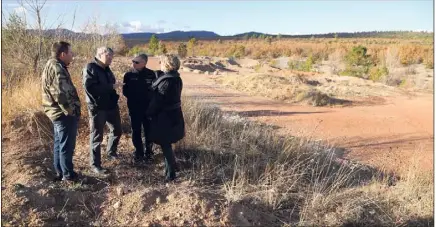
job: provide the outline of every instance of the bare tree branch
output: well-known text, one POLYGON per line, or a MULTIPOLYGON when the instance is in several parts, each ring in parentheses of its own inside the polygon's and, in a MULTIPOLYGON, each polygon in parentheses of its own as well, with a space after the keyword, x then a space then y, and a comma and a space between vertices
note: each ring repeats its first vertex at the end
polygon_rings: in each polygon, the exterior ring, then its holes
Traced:
POLYGON ((42 14, 42 10, 47 0, 18 0, 18 2, 21 6, 22 7, 29 11, 33 17, 35 17, 36 21, 36 25, 38 32, 38 40, 37 47, 38 51, 35 54, 33 58, 33 69, 35 73, 37 72, 38 68, 38 64, 40 60, 41 54, 42 56, 43 34, 42 14))
POLYGON ((73 30, 75 22, 76 17, 77 5, 74 10, 73 15, 72 21, 71 30, 73 30))

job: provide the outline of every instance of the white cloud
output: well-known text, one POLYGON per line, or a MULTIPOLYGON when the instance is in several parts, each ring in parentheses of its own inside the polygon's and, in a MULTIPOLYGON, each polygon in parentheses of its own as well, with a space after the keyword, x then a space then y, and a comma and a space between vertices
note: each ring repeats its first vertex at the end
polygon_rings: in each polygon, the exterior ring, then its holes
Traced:
POLYGON ((164 29, 161 25, 163 24, 162 21, 161 21, 156 24, 148 25, 141 24, 143 23, 140 21, 132 21, 128 22, 125 22, 117 25, 119 33, 130 33, 147 32, 160 33, 165 31, 165 27, 164 29))
MULTIPOLYGON (((110 25, 111 27, 116 29, 119 33, 139 33, 143 32, 160 33, 173 31, 178 30, 187 30, 191 27, 182 25, 176 26, 173 25, 175 24, 164 20, 160 20, 153 23, 147 24, 145 24, 139 20, 131 20, 133 21, 129 21, 118 23, 111 23, 110 25)), ((105 30, 103 24, 99 25, 98 26, 98 30, 102 31, 105 30)), ((88 29, 83 28, 82 29, 78 29, 83 31, 88 29)))

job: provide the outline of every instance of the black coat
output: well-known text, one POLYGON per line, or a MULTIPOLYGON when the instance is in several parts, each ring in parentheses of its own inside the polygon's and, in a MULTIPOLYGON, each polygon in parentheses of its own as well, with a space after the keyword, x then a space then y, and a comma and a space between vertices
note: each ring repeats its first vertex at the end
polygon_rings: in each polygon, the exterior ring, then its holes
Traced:
POLYGON ((86 101, 88 106, 91 110, 95 109, 102 110, 110 110, 114 109, 118 107, 118 102, 119 96, 116 91, 113 87, 116 81, 115 77, 113 73, 109 67, 104 68, 97 64, 97 59, 93 60, 95 61, 86 65, 83 71, 83 83, 86 94, 86 101))
POLYGON ((152 85, 153 96, 146 113, 151 119, 151 126, 149 138, 152 142, 159 144, 174 143, 182 139, 185 135, 185 128, 184 119, 181 106, 181 96, 183 85, 182 78, 181 80, 180 75, 177 71, 173 71, 161 75, 152 85))
POLYGON ((144 115, 146 111, 151 100, 152 93, 151 88, 151 84, 156 78, 155 72, 147 68, 142 69, 144 70, 138 71, 134 69, 129 72, 125 73, 123 80, 124 83, 123 88, 123 94, 127 99, 127 103, 129 110, 129 114, 140 114, 144 115))

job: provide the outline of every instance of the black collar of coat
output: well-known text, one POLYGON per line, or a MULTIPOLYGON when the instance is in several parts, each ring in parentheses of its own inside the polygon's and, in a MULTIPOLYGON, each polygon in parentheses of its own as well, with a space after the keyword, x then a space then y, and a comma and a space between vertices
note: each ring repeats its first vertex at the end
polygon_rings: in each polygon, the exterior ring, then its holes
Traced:
POLYGON ((136 73, 138 73, 145 72, 146 68, 146 67, 141 68, 143 69, 138 70, 134 68, 131 70, 131 72, 136 73))
POLYGON ((94 63, 100 67, 101 68, 105 70, 110 70, 109 66, 104 67, 101 65, 104 65, 102 62, 95 57, 94 58, 94 63))
POLYGON ((179 77, 180 75, 178 71, 174 70, 166 72, 165 71, 165 75, 171 75, 169 76, 179 77))

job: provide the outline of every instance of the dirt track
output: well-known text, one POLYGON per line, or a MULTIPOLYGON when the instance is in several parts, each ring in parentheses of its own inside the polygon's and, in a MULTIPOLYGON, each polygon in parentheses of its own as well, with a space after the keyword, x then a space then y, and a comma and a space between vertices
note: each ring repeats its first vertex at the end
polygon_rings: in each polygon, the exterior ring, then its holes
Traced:
MULTIPOLYGON (((393 171, 400 173, 407 170, 409 166, 415 165, 420 169, 426 171, 433 171, 433 95, 422 95, 412 98, 404 96, 392 98, 385 98, 385 104, 345 107, 316 107, 282 103, 267 98, 250 96, 218 86, 206 75, 181 72, 184 83, 184 95, 219 105, 225 111, 234 111, 249 118, 281 127, 281 132, 293 135, 310 137, 314 139, 322 139, 333 145, 344 148, 344 157, 367 163, 379 168, 393 171)), ((157 59, 149 59, 148 68, 158 69, 157 59)))

